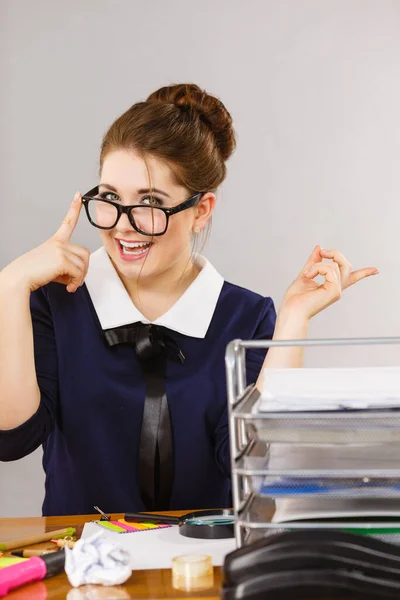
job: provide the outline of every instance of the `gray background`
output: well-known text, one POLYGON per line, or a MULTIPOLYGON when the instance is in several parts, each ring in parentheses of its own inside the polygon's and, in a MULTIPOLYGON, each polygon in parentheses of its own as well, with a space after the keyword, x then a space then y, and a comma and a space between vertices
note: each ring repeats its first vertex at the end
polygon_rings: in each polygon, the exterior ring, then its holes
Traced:
MULTIPOLYGON (((79 0, 60 1, 0 0, 1 120, 0 147, 0 268, 49 237, 60 223, 76 190, 84 192, 97 182, 99 144, 103 134, 116 116, 163 84, 193 81, 222 98, 233 116, 238 136, 238 150, 230 162, 228 179, 220 193, 212 236, 206 254, 227 279, 275 298, 276 305, 315 245, 340 248, 356 267, 371 265, 379 267, 381 274, 346 292, 341 302, 314 319, 310 334, 316 337, 400 334, 397 305, 399 296, 398 233, 400 218, 400 2, 396 0, 187 0, 79 0)), ((38 452, 16 463, 0 464, 0 516, 40 515, 44 481, 38 452)), ((371 350, 324 351, 309 356, 307 364, 384 364, 397 358, 376 346, 371 350)), ((97 234, 82 217, 73 240, 94 249, 100 245, 97 234)))

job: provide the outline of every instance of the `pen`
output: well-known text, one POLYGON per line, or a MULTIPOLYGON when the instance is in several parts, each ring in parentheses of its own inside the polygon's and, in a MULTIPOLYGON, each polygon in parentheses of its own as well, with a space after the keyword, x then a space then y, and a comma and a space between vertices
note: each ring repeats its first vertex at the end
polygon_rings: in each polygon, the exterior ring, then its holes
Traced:
POLYGON ((29 558, 35 556, 42 556, 42 555, 57 551, 57 548, 53 547, 48 547, 50 548, 42 549, 25 549, 20 551, 16 551, 9 553, 13 556, 25 558, 29 558))
POLYGON ((125 513, 124 519, 129 522, 130 521, 141 523, 139 522, 162 524, 161 523, 178 525, 180 522, 180 517, 173 517, 165 515, 154 514, 144 513, 138 513, 134 512, 132 513, 125 513))
POLYGON ((7 551, 22 547, 33 545, 39 543, 50 541, 52 539, 60 537, 71 536, 75 533, 76 529, 70 527, 62 529, 44 533, 38 535, 11 541, 2 543, 0 543, 0 551, 7 551))

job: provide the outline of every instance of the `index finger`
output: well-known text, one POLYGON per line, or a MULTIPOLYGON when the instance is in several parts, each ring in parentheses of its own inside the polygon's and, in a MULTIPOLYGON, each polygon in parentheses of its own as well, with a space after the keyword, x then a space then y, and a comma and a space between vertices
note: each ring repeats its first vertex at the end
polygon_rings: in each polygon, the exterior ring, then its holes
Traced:
POLYGON ((351 270, 351 265, 350 263, 344 255, 340 252, 336 250, 322 250, 321 248, 321 254, 324 258, 328 258, 333 260, 333 261, 337 263, 340 269, 351 270))
POLYGON ((321 258, 320 254, 321 248, 318 244, 313 250, 310 256, 307 261, 303 267, 302 271, 304 272, 308 270, 315 264, 320 262, 321 258))
POLYGON ((74 197, 67 214, 60 227, 57 231, 54 237, 60 241, 67 242, 69 241, 74 230, 77 224, 82 206, 81 198, 81 194, 77 192, 74 197))

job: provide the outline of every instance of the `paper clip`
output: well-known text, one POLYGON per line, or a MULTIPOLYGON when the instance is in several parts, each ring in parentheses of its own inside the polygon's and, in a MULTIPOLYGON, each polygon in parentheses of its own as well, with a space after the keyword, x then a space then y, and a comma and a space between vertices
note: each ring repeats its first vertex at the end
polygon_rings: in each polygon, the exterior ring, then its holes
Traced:
POLYGON ((110 521, 110 517, 105 514, 98 506, 94 506, 94 509, 102 515, 102 518, 99 520, 101 521, 105 520, 110 521))

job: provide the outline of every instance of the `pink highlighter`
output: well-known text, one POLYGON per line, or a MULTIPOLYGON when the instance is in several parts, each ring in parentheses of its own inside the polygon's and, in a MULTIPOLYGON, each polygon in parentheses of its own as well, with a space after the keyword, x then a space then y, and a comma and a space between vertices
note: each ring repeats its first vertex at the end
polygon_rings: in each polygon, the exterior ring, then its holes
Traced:
POLYGON ((4 596, 14 589, 26 584, 56 575, 63 572, 65 563, 65 551, 61 550, 38 557, 34 557, 30 558, 25 561, 0 569, 0 597, 4 596))

